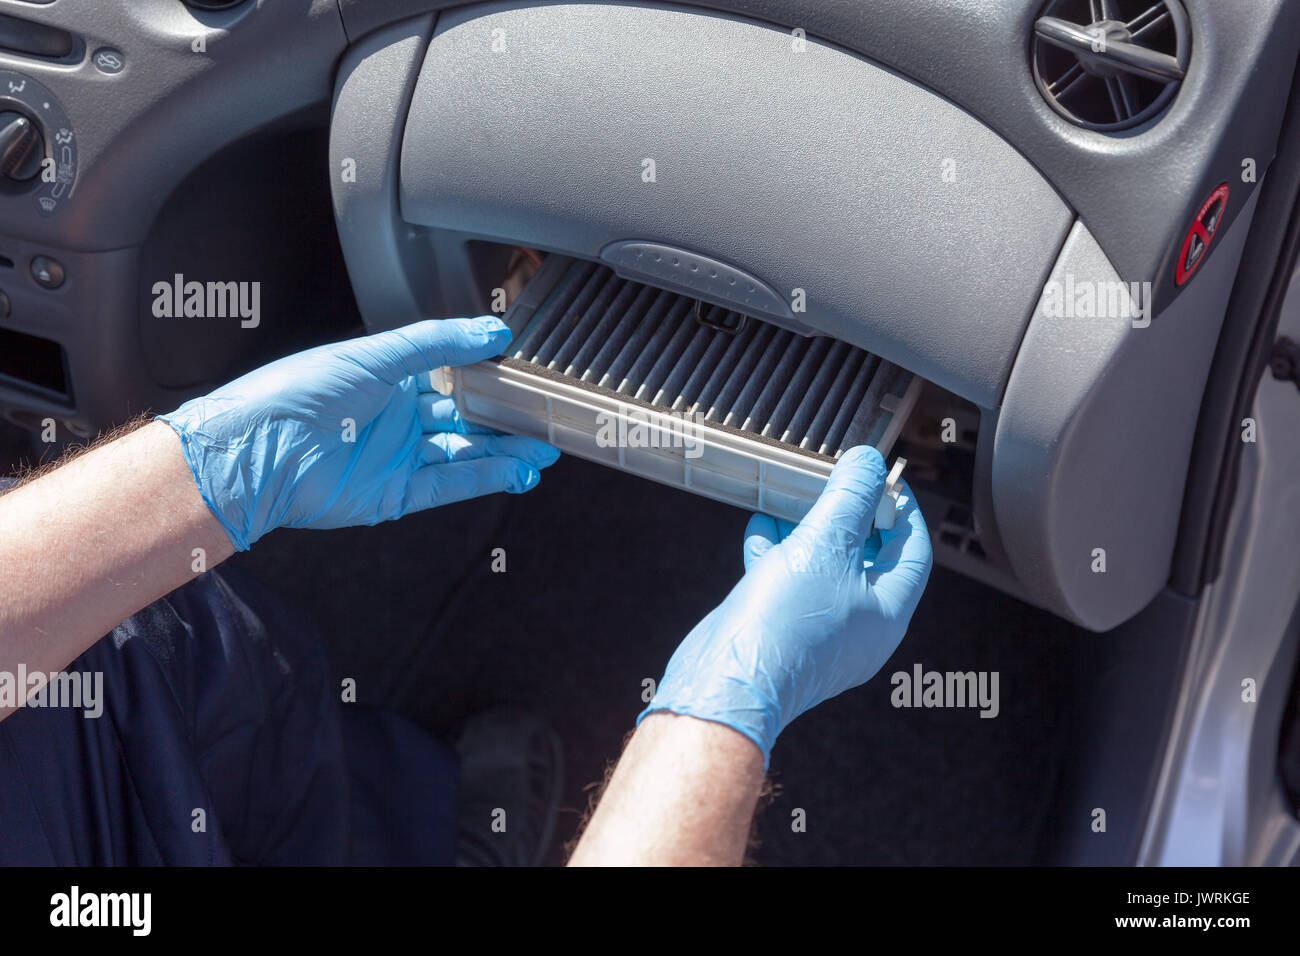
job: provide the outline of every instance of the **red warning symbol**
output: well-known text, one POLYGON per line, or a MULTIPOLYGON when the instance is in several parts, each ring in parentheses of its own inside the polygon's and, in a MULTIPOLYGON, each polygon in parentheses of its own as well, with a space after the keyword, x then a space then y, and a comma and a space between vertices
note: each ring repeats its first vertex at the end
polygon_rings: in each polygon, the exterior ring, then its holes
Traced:
POLYGON ((1176 285, 1181 286, 1189 279, 1205 258, 1212 239, 1223 217, 1229 193, 1229 188, 1226 181, 1213 191, 1200 208, 1183 242, 1176 267, 1176 285))

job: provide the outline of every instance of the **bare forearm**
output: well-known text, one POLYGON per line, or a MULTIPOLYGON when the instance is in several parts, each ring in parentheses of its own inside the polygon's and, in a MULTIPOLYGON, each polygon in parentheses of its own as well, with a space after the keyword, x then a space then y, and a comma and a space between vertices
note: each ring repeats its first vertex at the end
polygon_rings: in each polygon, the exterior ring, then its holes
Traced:
POLYGON ((94 450, 43 477, 0 498, 0 670, 14 672, 20 663, 30 671, 60 671, 121 621, 234 553, 229 539, 201 499, 174 432, 165 423, 155 422, 94 450))
POLYGON ((762 754, 751 741, 730 728, 717 723, 663 712, 646 716, 631 739, 572 858, 571 865, 739 865, 743 860, 751 823, 764 775, 762 754))

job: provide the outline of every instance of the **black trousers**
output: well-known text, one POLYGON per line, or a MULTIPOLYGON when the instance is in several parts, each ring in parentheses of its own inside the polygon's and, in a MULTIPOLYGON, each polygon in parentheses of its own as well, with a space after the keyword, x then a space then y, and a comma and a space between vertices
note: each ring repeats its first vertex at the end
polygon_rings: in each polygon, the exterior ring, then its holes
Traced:
POLYGON ((103 682, 96 717, 88 707, 24 707, 0 723, 0 863, 69 865, 382 864, 449 864, 454 860, 457 762, 451 750, 399 715, 346 703, 329 677, 323 645, 290 610, 254 581, 228 568, 206 574, 130 618, 85 653, 68 670, 103 682))

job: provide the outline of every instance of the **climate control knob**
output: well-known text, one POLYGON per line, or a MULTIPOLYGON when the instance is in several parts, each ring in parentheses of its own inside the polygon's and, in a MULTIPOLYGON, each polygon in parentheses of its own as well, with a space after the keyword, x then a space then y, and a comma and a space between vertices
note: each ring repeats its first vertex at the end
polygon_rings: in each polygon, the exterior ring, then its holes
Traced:
POLYGON ((0 111, 0 178, 21 182, 32 179, 38 173, 45 154, 45 145, 40 129, 30 117, 14 110, 0 111))

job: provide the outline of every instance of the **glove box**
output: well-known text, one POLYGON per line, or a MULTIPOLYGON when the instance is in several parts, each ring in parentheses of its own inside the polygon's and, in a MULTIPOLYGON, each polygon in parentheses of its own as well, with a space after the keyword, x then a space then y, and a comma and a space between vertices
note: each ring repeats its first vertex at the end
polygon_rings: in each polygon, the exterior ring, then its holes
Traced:
POLYGON ((441 390, 451 392, 463 417, 472 422, 545 439, 566 452, 744 508, 762 511, 794 523, 801 519, 820 492, 839 452, 866 443, 888 456, 923 385, 918 377, 861 349, 824 337, 802 335, 722 306, 622 278, 605 265, 551 255, 504 316, 515 337, 506 358, 443 371, 441 390))
MULTIPOLYGON (((909 460, 906 475, 935 537, 935 559, 1099 631, 1137 614, 1167 581, 1199 405, 1244 234, 1234 223, 1198 274, 1196 295, 1181 295, 1141 328, 1124 318, 1066 319, 1049 311, 1050 289, 1129 287, 1100 244, 1047 177, 995 128, 918 82, 825 39, 683 3, 495 2, 459 6, 391 24, 361 37, 341 63, 331 122, 330 160, 336 221, 356 299, 372 332, 430 318, 500 313, 506 261, 519 248, 547 257, 525 288, 505 297, 517 345, 504 359, 453 372, 450 386, 468 418, 550 439, 566 451, 745 507, 798 518, 824 481, 838 451, 860 441, 909 460), (1108 572, 1095 572, 1097 552, 1109 555, 1108 572)), ((1024 96, 1038 97, 1026 70, 1024 96)))

